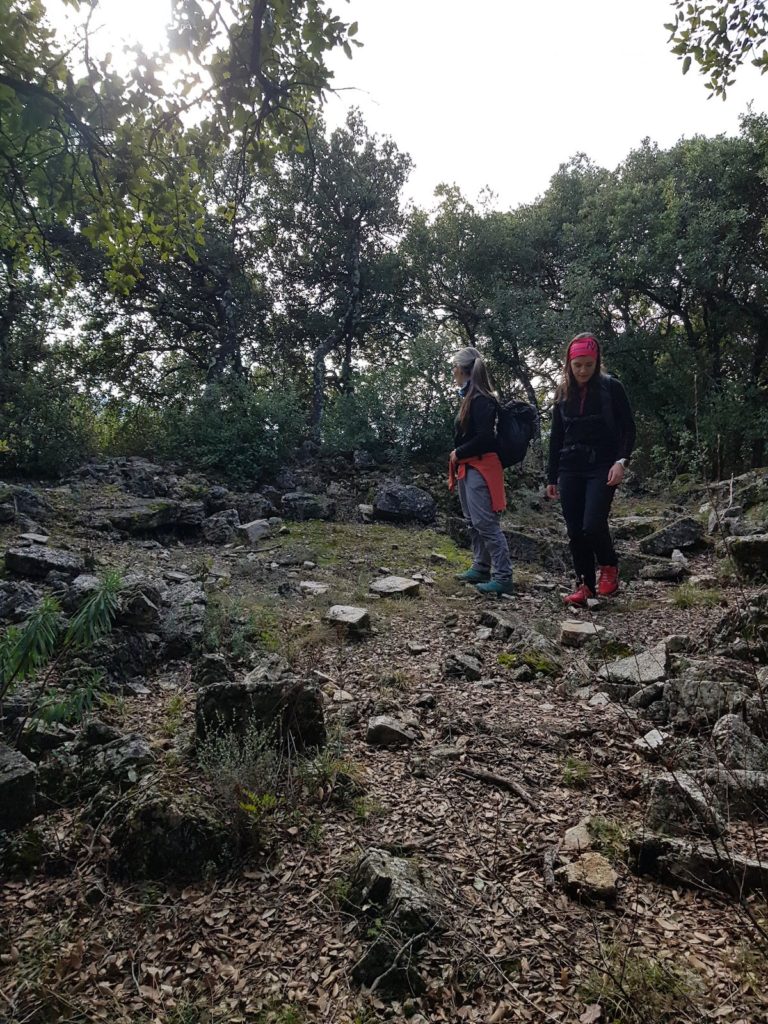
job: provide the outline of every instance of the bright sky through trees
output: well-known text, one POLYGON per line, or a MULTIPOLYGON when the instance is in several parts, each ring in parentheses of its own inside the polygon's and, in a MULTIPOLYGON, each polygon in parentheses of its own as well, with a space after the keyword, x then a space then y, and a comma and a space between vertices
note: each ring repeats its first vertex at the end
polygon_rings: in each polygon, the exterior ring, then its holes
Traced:
MULTIPOLYGON (((442 181, 456 183, 471 198, 487 185, 497 196, 495 204, 505 208, 529 201, 544 191, 551 175, 566 158, 582 150, 599 164, 613 167, 647 135, 667 147, 683 136, 737 132, 739 116, 751 102, 755 111, 768 110, 768 81, 747 65, 725 101, 709 99, 695 67, 683 78, 679 61, 671 54, 664 24, 673 18, 670 0, 549 0, 540 6, 516 0, 396 0, 331 0, 331 7, 346 20, 358 20, 361 48, 350 62, 340 51, 329 58, 342 92, 329 100, 326 116, 333 126, 343 121, 348 105, 359 105, 371 129, 391 134, 417 164, 406 192, 420 204, 429 204, 435 185, 442 181)), ((171 0, 101 0, 93 24, 103 24, 103 49, 115 48, 117 38, 138 39, 150 50, 161 46, 171 0)), ((48 0, 51 11, 62 8, 56 0, 48 0)))

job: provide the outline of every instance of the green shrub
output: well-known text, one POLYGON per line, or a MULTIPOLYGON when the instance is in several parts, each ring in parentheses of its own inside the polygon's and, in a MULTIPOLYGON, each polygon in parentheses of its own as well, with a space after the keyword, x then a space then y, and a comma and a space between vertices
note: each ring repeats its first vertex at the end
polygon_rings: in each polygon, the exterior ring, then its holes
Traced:
POLYGON ((622 947, 613 946, 604 951, 605 971, 593 970, 582 987, 581 995, 585 1002, 598 1004, 602 1007, 604 1020, 620 1024, 675 1024, 679 1021, 698 1019, 690 1014, 696 1010, 691 1001, 700 987, 698 979, 674 964, 639 955, 622 947))

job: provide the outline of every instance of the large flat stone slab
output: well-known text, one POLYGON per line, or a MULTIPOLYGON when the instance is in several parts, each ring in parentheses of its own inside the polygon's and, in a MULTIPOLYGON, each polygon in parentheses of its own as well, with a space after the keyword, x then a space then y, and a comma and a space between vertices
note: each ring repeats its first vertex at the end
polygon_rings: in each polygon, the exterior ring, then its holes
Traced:
POLYGON ((4 743, 0 743, 0 829, 16 828, 30 820, 35 814, 36 772, 35 765, 22 754, 4 743))
POLYGON ((420 588, 419 582, 413 579, 395 576, 386 576, 372 582, 369 589, 374 593, 384 596, 414 596, 418 595, 420 588))
POLYGON ((601 678, 614 683, 643 686, 664 680, 668 667, 668 650, 665 642, 637 654, 621 659, 602 667, 598 674, 601 678))
POLYGON ((339 627, 343 627, 348 631, 355 634, 367 631, 370 627, 370 615, 368 609, 362 607, 342 605, 333 605, 325 615, 325 620, 332 625, 339 627))
POLYGON ((604 631, 604 627, 598 626, 590 622, 586 622, 570 619, 562 622, 560 629, 560 641, 563 645, 573 647, 581 647, 589 641, 597 637, 600 633, 604 631))
POLYGON ((5 554, 5 564, 8 571, 25 577, 42 579, 51 571, 76 576, 84 572, 85 568, 83 559, 74 553, 37 544, 9 548, 5 554))

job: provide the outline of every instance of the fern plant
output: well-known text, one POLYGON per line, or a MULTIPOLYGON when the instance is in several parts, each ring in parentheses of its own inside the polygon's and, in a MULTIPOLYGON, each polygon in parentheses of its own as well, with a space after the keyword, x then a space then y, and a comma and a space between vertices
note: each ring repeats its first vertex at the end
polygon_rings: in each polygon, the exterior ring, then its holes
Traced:
POLYGON ((6 698, 17 684, 26 679, 41 676, 42 707, 38 706, 32 714, 51 720, 77 720, 91 708, 99 677, 94 674, 87 678, 84 684, 59 701, 46 688, 53 672, 69 654, 89 648, 100 638, 111 631, 117 611, 122 580, 118 572, 106 573, 98 587, 84 602, 65 627, 60 604, 55 598, 46 595, 24 625, 9 627, 0 638, 0 701, 6 698))

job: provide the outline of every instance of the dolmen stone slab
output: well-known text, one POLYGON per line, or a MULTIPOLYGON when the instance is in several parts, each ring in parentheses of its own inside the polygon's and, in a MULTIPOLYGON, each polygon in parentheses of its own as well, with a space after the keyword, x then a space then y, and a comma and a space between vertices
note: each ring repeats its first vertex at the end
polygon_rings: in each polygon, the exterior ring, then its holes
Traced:
POLYGON ((482 678, 483 669, 481 660, 473 655, 459 652, 448 656, 445 661, 444 668, 445 675, 456 678, 465 678, 471 681, 476 681, 482 678))
POLYGON ((0 743, 0 829, 11 829, 21 826, 35 816, 36 784, 36 766, 22 754, 4 743, 0 743))
POLYGON ((598 673, 601 678, 613 683, 643 686, 663 680, 667 674, 669 659, 668 649, 666 643, 662 643, 639 653, 619 660, 602 667, 598 673))
POLYGON ((283 676, 275 679, 259 678, 260 670, 256 669, 240 682, 219 682, 204 687, 198 692, 196 708, 196 731, 199 740, 204 740, 211 734, 232 732, 241 737, 251 730, 261 731, 277 745, 286 746, 299 750, 323 747, 326 741, 322 694, 317 687, 292 676, 283 676))
POLYGON ((607 859, 599 853, 586 852, 575 861, 563 866, 555 873, 568 894, 587 903, 598 902, 613 903, 616 897, 618 876, 607 859))
POLYGON ((286 518, 301 521, 310 519, 331 520, 335 514, 335 503, 326 497, 312 493, 296 491, 284 494, 281 503, 282 511, 286 518))
POLYGON ((343 628, 348 632, 354 635, 358 635, 370 630, 370 615, 368 609, 362 607, 342 605, 333 605, 325 615, 325 621, 336 627, 343 628))
POLYGON ((691 517, 684 517, 671 524, 641 539, 639 546, 642 553, 661 556, 670 556, 675 549, 685 550, 697 547, 702 544, 705 531, 704 525, 699 521, 691 517))
POLYGON ((385 576, 372 582, 369 588, 371 592, 383 596, 414 596, 418 595, 420 589, 420 585, 418 581, 414 579, 395 576, 385 576))
POLYGON ((565 646, 576 647, 580 647, 596 637, 602 632, 604 632, 604 627, 598 626, 590 622, 585 622, 569 619, 561 623, 560 630, 560 642, 565 646))
POLYGON ((368 723, 366 739, 369 744, 384 747, 394 747, 409 746, 418 739, 417 733, 411 728, 392 716, 386 715, 371 717, 368 723))
POLYGON ((8 571, 24 577, 39 579, 45 578, 49 572, 53 571, 74 577, 84 572, 85 566, 83 559, 74 553, 37 544, 27 546, 9 548, 5 554, 5 566, 8 571))

